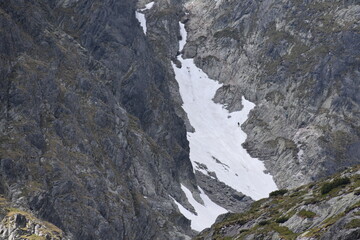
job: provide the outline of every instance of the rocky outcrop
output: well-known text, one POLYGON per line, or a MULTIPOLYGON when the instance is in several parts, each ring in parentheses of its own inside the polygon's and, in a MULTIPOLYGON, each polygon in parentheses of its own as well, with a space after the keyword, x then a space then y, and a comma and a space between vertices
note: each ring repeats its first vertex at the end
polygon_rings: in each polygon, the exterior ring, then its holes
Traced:
POLYGON ((43 221, 37 218, 32 214, 11 206, 1 194, 0 199, 0 206, 1 204, 0 215, 1 219, 0 226, 0 235, 1 239, 15 240, 20 239, 28 239, 51 240, 64 240, 71 239, 64 235, 63 231, 49 222, 43 221))
POLYGON ((243 213, 233 214, 227 214, 218 218, 217 222, 211 228, 204 231, 194 239, 200 240, 211 239, 294 239, 300 240, 313 239, 358 239, 360 236, 360 204, 359 200, 360 188, 360 165, 315 184, 310 184, 291 190, 279 190, 271 193, 269 198, 260 200, 256 202, 251 206, 250 210, 243 213))
POLYGON ((241 108, 240 100, 242 95, 257 105, 250 115, 243 128, 249 136, 244 145, 252 156, 262 159, 279 186, 284 187, 293 187, 316 180, 359 162, 360 136, 359 127, 360 119, 358 113, 360 109, 359 88, 360 77, 358 68, 360 49, 359 19, 360 9, 357 1, 274 1, 270 0, 260 1, 188 1, 185 8, 190 12, 186 26, 188 33, 188 41, 184 52, 186 57, 195 59, 196 64, 212 78, 224 83, 224 87, 218 91, 215 101, 226 103, 230 111, 241 108))
POLYGON ((243 194, 243 193, 239 192, 220 181, 216 177, 212 177, 201 172, 195 169, 195 174, 197 181, 198 186, 202 189, 211 200, 231 212, 241 212, 247 210, 253 201, 250 197, 243 194))

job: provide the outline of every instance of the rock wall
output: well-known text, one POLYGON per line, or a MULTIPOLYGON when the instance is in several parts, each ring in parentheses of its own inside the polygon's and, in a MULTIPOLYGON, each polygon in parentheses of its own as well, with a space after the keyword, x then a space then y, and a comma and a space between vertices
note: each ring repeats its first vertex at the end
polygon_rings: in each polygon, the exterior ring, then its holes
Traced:
POLYGON ((166 64, 170 64, 169 58, 161 59, 155 49, 146 38, 135 16, 135 1, 96 0, 86 1, 25 1, 13 0, 0 3, 0 20, 1 42, 0 46, 1 146, 0 178, 1 192, 14 203, 33 212, 38 217, 54 224, 76 239, 185 239, 192 234, 188 220, 182 216, 169 196, 173 197, 186 206, 188 202, 178 183, 182 182, 196 192, 196 183, 188 155, 189 150, 184 123, 175 111, 175 104, 170 97, 169 82, 175 80, 166 64))
POLYGON ((227 103, 229 111, 241 108, 239 101, 243 95, 258 106, 251 112, 247 122, 242 126, 248 135, 248 139, 244 145, 252 156, 262 159, 280 187, 293 187, 316 180, 359 162, 360 137, 359 112, 360 108, 359 87, 360 80, 359 69, 360 64, 359 54, 360 48, 359 19, 360 9, 357 1, 279 1, 267 0, 259 2, 253 1, 188 1, 185 6, 190 13, 186 27, 189 33, 188 42, 185 48, 185 56, 196 59, 196 64, 211 77, 225 84, 218 92, 215 100, 222 103, 227 103))

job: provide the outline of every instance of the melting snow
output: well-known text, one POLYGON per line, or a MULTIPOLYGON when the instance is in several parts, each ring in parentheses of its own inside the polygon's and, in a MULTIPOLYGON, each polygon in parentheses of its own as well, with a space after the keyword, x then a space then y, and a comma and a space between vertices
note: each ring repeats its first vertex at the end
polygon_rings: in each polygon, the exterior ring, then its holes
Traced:
MULTIPOLYGON (((216 104, 212 100, 216 92, 222 85, 212 80, 200 69, 196 67, 192 59, 184 59, 180 57, 182 68, 180 69, 173 64, 173 66, 179 86, 181 96, 184 103, 182 107, 186 112, 191 124, 195 129, 195 133, 188 133, 188 139, 190 143, 190 158, 194 168, 206 174, 210 172, 215 172, 217 178, 233 188, 257 200, 261 198, 267 197, 270 192, 276 190, 277 188, 271 175, 264 173, 265 169, 264 165, 260 160, 251 157, 241 145, 246 140, 246 135, 238 125, 245 122, 250 111, 255 105, 243 98, 242 101, 244 107, 242 111, 230 113, 220 104, 216 104), (207 169, 199 166, 200 163, 206 165, 207 169)), ((186 42, 187 34, 183 24, 180 23, 180 27, 182 38, 179 44, 181 50, 186 42)))
POLYGON ((145 35, 146 35, 147 29, 146 25, 146 21, 145 14, 141 12, 148 10, 152 8, 154 4, 154 2, 151 2, 147 4, 146 3, 145 8, 139 9, 135 12, 135 15, 143 29, 145 35))
POLYGON ((204 205, 200 204, 194 199, 190 190, 183 185, 180 186, 186 195, 189 202, 194 208, 197 214, 196 215, 186 209, 179 203, 174 199, 173 199, 182 214, 191 221, 191 228, 198 231, 201 231, 206 228, 211 226, 215 221, 218 215, 222 214, 227 212, 227 210, 219 206, 210 200, 201 188, 199 188, 201 193, 200 196, 204 202, 204 205))
POLYGON ((184 47, 186 43, 187 36, 187 32, 186 31, 185 26, 184 24, 180 22, 179 26, 180 28, 181 37, 182 37, 180 41, 179 42, 179 50, 181 51, 184 47))

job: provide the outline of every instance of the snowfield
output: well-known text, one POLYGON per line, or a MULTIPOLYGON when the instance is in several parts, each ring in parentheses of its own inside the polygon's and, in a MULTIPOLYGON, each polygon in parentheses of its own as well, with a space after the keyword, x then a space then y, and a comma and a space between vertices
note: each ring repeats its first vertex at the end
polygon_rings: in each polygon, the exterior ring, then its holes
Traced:
MULTIPOLYGON (((173 66, 183 102, 183 108, 187 114, 191 124, 195 129, 195 133, 188 133, 187 136, 190 143, 190 158, 194 168, 210 176, 209 173, 215 173, 218 179, 233 188, 251 197, 255 200, 267 197, 269 193, 277 189, 276 185, 271 175, 264 173, 265 169, 264 164, 259 160, 250 156, 241 144, 245 142, 246 135, 238 125, 240 125, 245 122, 250 111, 255 105, 244 98, 241 100, 244 107, 242 111, 230 113, 220 104, 216 104, 212 100, 216 92, 222 85, 208 77, 201 69, 197 68, 192 59, 185 59, 179 57, 183 67, 177 68, 174 63, 173 66), (200 166, 201 164, 206 165, 206 168, 200 166)), ((197 217, 192 216, 190 212, 177 203, 182 213, 192 221, 192 228, 198 231, 210 226, 215 220, 215 218, 203 217, 204 211, 209 213, 219 214, 219 206, 213 203, 202 205, 194 200, 188 190, 182 186, 183 190, 198 213, 197 217), (213 219, 205 222, 203 218, 213 219), (203 206, 208 210, 203 211, 203 206)), ((184 24, 180 23, 182 39, 179 44, 181 50, 185 46, 187 35, 184 24)), ((207 197, 203 192, 202 199, 207 197)))

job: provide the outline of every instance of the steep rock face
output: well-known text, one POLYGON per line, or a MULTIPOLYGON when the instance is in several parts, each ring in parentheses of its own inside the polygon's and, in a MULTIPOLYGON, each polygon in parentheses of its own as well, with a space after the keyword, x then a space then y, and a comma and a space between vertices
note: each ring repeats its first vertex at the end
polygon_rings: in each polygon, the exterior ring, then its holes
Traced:
POLYGON ((164 64, 150 46, 135 16, 135 1, 15 1, 0 2, 0 19, 1 43, 0 47, 1 111, 1 166, 0 190, 14 203, 33 212, 38 217, 53 223, 75 239, 182 239, 193 233, 189 227, 189 221, 180 214, 169 195, 186 205, 186 198, 180 187, 180 181, 192 188, 196 186, 188 154, 185 125, 175 112, 167 82, 173 77, 164 64))
POLYGON ((296 239, 300 240, 321 239, 344 239, 348 240, 359 239, 360 235, 360 204, 359 200, 360 188, 360 167, 358 166, 314 184, 310 184, 291 190, 279 190, 271 193, 269 198, 260 200, 256 202, 251 206, 250 210, 243 213, 233 214, 227 214, 219 217, 217 222, 209 229, 205 230, 194 239, 198 240, 213 239, 296 239))
POLYGON ((248 121, 242 126, 249 136, 245 145, 251 155, 263 160, 279 186, 292 187, 321 178, 347 166, 359 163, 360 135, 359 129, 360 118, 359 113, 360 107, 359 90, 360 82, 359 65, 360 46, 359 21, 360 8, 357 1, 277 1, 267 0, 259 2, 229 0, 231 1, 189 1, 185 6, 190 13, 188 22, 186 26, 189 33, 188 42, 185 48, 185 57, 194 57, 197 65, 211 77, 225 84, 218 92, 214 100, 227 104, 230 111, 241 108, 239 101, 243 95, 258 106, 251 112, 248 121))
MULTIPOLYGON (((185 129, 193 131, 181 106, 181 100, 173 74, 170 60, 177 62, 180 20, 188 21, 180 0, 158 0, 152 9, 145 11, 149 28, 146 37, 135 17, 135 11, 150 1, 82 0, 30 1, 10 0, 0 3, 0 101, 1 107, 0 194, 5 194, 16 206, 33 213, 36 217, 50 222, 67 234, 69 239, 185 239, 192 235, 188 220, 182 216, 169 196, 174 198, 189 210, 193 210, 180 187, 181 182, 193 192, 195 198, 198 191, 189 159, 189 149, 185 129)), ((249 136, 246 146, 252 155, 264 160, 280 186, 297 186, 300 182, 313 180, 359 161, 359 101, 358 97, 359 65, 359 26, 357 20, 359 9, 355 1, 347 1, 343 6, 335 0, 332 6, 322 2, 274 2, 266 0, 258 3, 251 1, 199 1, 186 3, 191 14, 187 26, 190 33, 190 40, 185 49, 185 57, 196 57, 196 63, 212 77, 226 84, 219 90, 215 100, 226 104, 231 111, 242 108, 240 100, 242 95, 259 104, 244 127, 249 136)), ((199 183, 214 201, 233 210, 246 208, 252 200, 218 183, 198 174, 199 183)), ((32 228, 25 234, 34 234, 33 221, 27 221, 32 228)), ((14 218, 3 216, 3 221, 14 223, 14 218)), ((5 233, 12 233, 21 225, 16 225, 5 233)))
MULTIPOLYGON (((159 0, 154 3, 154 7, 150 10, 145 12, 147 21, 147 39, 154 50, 154 53, 159 56, 159 58, 165 60, 161 62, 166 66, 166 69, 172 69, 171 61, 178 62, 176 57, 180 54, 179 49, 179 41, 181 37, 179 30, 179 21, 185 19, 185 13, 182 2, 178 0, 159 0)), ((176 113, 185 121, 187 131, 194 131, 193 127, 190 124, 185 112, 181 106, 183 103, 179 91, 179 87, 171 70, 171 76, 167 80, 168 85, 172 100, 177 104, 174 105, 176 113)), ((142 0, 138 5, 139 7, 143 6, 142 0)))

